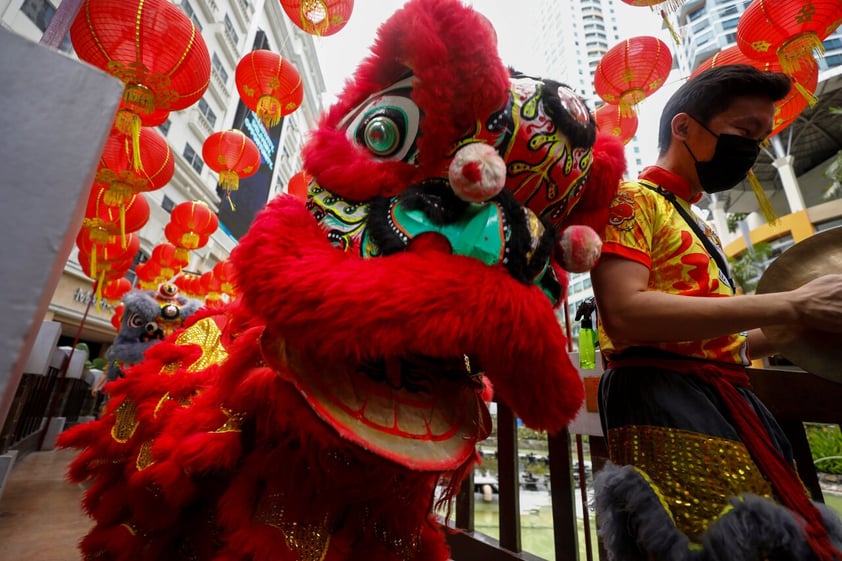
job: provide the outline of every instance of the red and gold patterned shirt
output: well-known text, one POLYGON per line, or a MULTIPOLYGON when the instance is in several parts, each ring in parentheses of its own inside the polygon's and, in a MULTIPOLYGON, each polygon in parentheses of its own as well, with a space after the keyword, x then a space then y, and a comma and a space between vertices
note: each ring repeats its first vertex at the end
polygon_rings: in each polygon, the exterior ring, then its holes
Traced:
MULTIPOLYGON (((732 294, 725 276, 687 223, 665 197, 636 181, 622 183, 611 204, 609 219, 604 238, 603 254, 612 254, 641 263, 649 269, 648 289, 674 294, 709 297, 726 297, 732 294)), ((600 347, 604 356, 610 360, 617 353, 630 347, 650 347, 681 355, 729 363, 748 364, 745 333, 696 341, 674 342, 645 342, 609 339, 600 325, 599 330, 600 347)), ((665 169, 653 166, 642 171, 640 178, 655 184, 677 195, 677 200, 691 216, 695 216, 690 208, 691 190, 689 184, 681 177, 665 169)), ((722 246, 710 227, 699 218, 698 225, 718 248, 722 246)))

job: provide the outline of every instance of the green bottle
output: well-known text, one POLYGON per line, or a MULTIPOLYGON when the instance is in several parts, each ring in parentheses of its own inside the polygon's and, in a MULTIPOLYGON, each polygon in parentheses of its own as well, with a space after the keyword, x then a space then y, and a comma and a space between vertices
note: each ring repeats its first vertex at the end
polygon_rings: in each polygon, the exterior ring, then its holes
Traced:
POLYGON ((594 298, 588 298, 581 303, 577 310, 575 319, 581 322, 579 333, 578 346, 580 363, 579 365, 581 369, 595 369, 596 365, 595 349, 597 336, 596 331, 593 327, 592 316, 595 309, 594 298))
POLYGON ((587 320, 583 320, 580 328, 578 346, 579 348, 580 368, 585 369, 595 369, 596 365, 595 358, 596 332, 593 328, 589 317, 587 320))

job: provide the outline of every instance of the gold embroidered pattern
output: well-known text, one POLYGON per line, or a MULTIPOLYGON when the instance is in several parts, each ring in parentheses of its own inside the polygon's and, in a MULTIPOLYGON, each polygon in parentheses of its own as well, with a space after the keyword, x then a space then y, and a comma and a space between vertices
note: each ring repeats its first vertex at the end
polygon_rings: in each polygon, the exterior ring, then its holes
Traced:
POLYGON ((286 545, 298 557, 299 561, 323 561, 327 553, 330 540, 330 534, 326 518, 320 523, 302 523, 288 520, 285 515, 283 501, 283 493, 269 493, 261 497, 254 516, 256 521, 279 529, 283 534, 286 545))
POLYGON ((678 529, 694 539, 705 531, 710 522, 717 519, 727 505, 729 497, 747 493, 768 497, 772 496, 771 488, 756 466, 743 443, 677 429, 647 426, 627 426, 608 430, 608 447, 611 460, 620 465, 633 465, 649 479, 654 490, 668 507, 678 529))
POLYGON ((240 432, 242 424, 246 416, 244 413, 238 413, 224 407, 220 407, 221 411, 225 414, 227 418, 223 425, 211 432, 215 433, 240 432))
POLYGON ((188 372, 196 372, 204 369, 212 365, 220 363, 227 359, 228 354, 221 343, 221 332, 212 318, 204 318, 180 334, 176 340, 177 345, 187 345, 191 344, 199 346, 202 350, 202 355, 192 364, 187 368, 188 372))
POLYGON ((112 437, 116 442, 125 443, 132 437, 139 424, 136 418, 136 405, 127 399, 118 406, 114 413, 116 418, 115 423, 111 430, 112 437))
POLYGON ((144 442, 139 449, 136 460, 136 470, 141 471, 150 466, 154 463, 154 461, 151 450, 153 442, 150 440, 144 442))

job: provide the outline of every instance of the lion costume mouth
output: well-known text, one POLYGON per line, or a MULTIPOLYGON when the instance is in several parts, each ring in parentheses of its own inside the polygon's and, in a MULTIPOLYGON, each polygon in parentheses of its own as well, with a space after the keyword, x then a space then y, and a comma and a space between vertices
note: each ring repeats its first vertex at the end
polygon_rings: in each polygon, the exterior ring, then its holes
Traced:
POLYGON ((385 359, 360 364, 326 360, 317 360, 286 346, 282 338, 266 334, 261 340, 261 350, 265 361, 282 377, 294 385, 317 415, 343 438, 377 455, 414 470, 425 471, 439 471, 455 469, 464 463, 474 452, 476 442, 485 439, 491 431, 491 418, 487 407, 480 397, 483 385, 480 374, 472 374, 467 357, 448 359, 416 356, 385 359))

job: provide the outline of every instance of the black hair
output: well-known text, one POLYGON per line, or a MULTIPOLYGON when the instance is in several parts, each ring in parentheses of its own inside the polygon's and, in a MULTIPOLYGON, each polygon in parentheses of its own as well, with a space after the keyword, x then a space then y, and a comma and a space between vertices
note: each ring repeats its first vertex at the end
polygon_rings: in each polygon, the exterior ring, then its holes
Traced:
POLYGON ((757 96, 768 97, 773 103, 783 99, 788 95, 791 88, 790 79, 784 73, 762 71, 750 65, 734 64, 711 68, 688 80, 673 94, 664 107, 660 120, 658 142, 660 154, 664 154, 670 146, 672 137, 671 124, 673 118, 680 113, 687 113, 706 125, 714 117, 727 110, 736 98, 747 96, 757 96))

